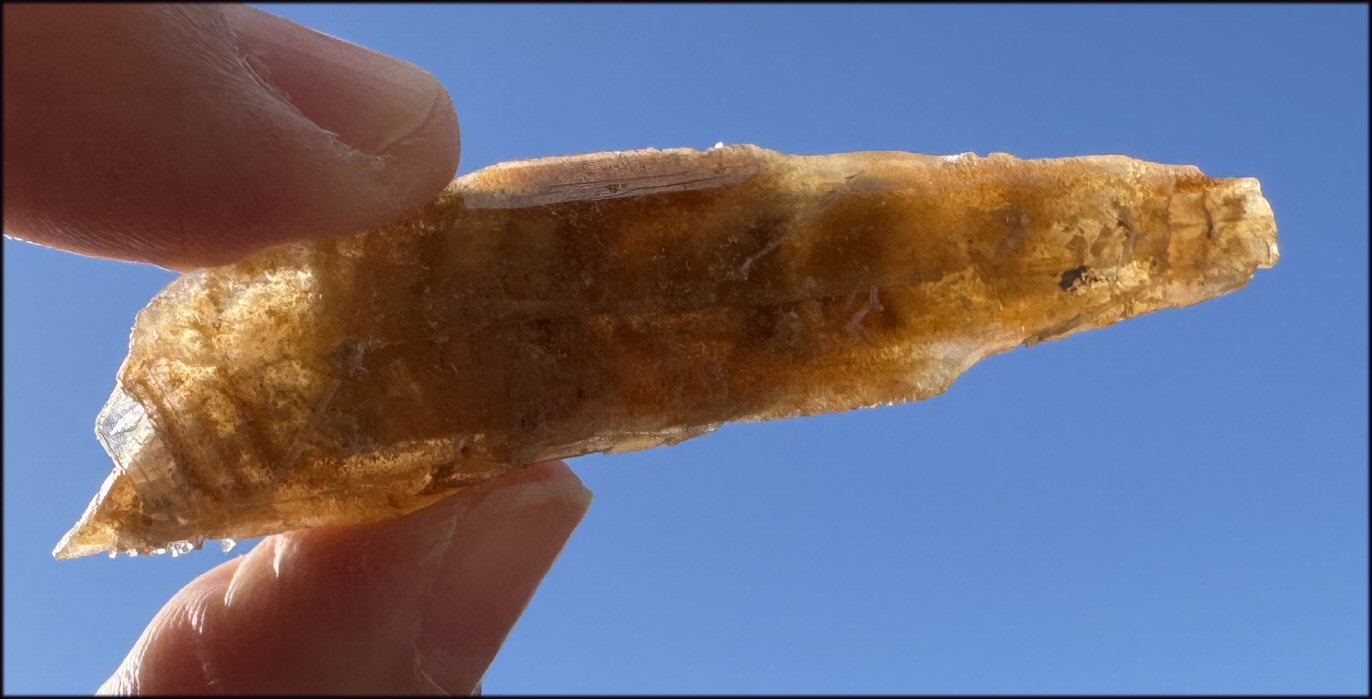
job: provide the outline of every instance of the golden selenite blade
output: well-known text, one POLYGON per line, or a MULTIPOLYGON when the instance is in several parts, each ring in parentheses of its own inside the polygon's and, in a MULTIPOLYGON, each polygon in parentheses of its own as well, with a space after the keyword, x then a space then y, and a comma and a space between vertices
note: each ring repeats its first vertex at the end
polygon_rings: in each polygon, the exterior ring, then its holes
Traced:
POLYGON ((211 538, 251 537, 299 528, 374 521, 417 510, 465 486, 541 460, 672 444, 734 421, 776 419, 924 399, 937 395, 980 358, 1156 310, 1193 304, 1235 290, 1277 259, 1275 219, 1255 179, 1210 179, 1194 167, 1162 165, 1116 156, 1023 160, 1002 154, 939 157, 891 151, 795 157, 753 146, 604 153, 499 164, 457 179, 422 215, 357 235, 267 249, 234 265, 188 273, 170 284, 139 314, 116 388, 96 426, 117 468, 54 555, 185 550, 211 538))

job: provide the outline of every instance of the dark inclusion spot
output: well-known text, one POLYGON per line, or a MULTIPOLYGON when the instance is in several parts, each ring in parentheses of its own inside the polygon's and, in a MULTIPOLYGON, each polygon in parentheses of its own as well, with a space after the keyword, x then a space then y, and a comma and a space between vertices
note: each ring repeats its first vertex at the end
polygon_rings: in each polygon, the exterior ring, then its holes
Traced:
POLYGON ((1083 265, 1064 271, 1060 278, 1059 287, 1064 291, 1072 291, 1082 280, 1085 275, 1089 270, 1089 266, 1083 265))
POLYGON ((449 486, 455 475, 458 475, 457 464, 451 460, 431 467, 428 481, 420 494, 425 494, 439 491, 449 486))

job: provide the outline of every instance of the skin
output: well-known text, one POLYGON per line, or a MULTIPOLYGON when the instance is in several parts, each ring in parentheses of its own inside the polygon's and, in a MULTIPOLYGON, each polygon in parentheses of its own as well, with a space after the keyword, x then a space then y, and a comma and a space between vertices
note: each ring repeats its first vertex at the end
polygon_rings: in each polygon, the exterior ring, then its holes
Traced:
MULTIPOLYGON (((434 77, 410 64, 319 33, 242 5, 5 5, 4 20, 4 233, 8 236, 88 255, 145 262, 179 270, 231 262, 256 249, 285 241, 350 233, 403 218, 431 200, 454 175, 461 150, 457 116, 447 93, 434 77)), ((553 462, 524 469, 407 516, 374 525, 315 529, 268 537, 252 550, 191 581, 163 607, 101 690, 110 693, 395 693, 468 694, 478 690, 481 677, 590 503, 590 494, 563 462, 553 462)))

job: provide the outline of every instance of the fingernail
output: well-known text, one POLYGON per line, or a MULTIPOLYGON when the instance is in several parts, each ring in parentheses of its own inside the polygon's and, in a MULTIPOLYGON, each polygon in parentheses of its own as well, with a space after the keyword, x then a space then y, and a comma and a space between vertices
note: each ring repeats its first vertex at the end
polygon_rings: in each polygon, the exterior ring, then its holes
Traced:
POLYGON ((318 126, 336 135, 346 145, 372 155, 384 155, 392 146, 421 130, 446 102, 446 92, 434 76, 412 64, 308 28, 272 14, 243 5, 225 5, 223 11, 245 60, 266 84, 318 126))
POLYGON ((452 694, 470 694, 475 690, 490 663, 589 506, 591 494, 561 462, 526 469, 523 480, 488 492, 457 524, 447 549, 438 563, 429 599, 422 609, 422 628, 416 647, 420 667, 437 686, 452 694))

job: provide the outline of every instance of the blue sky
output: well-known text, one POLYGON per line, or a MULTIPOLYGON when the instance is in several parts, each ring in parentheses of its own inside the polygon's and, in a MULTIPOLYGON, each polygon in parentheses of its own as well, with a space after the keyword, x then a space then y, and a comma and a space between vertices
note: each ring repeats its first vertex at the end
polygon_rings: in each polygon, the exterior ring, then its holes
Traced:
MULTIPOLYGON (((1004 151, 1031 158, 1116 152, 1159 162, 1196 164, 1212 176, 1257 176, 1278 217, 1282 261, 1231 296, 984 360, 934 401, 773 423, 737 425, 672 448, 571 462, 597 499, 485 679, 487 693, 672 692, 1366 692, 1368 688, 1368 8, 1361 6, 483 6, 279 5, 266 8, 312 27, 411 61, 435 73, 451 92, 463 125, 463 173, 501 160, 602 150, 749 143, 801 154, 883 149, 936 153, 1004 151)), ((4 691, 89 693, 112 671, 161 604, 187 580, 225 559, 216 549, 170 558, 52 560, 49 552, 111 468, 91 429, 112 384, 134 315, 173 275, 152 267, 79 257, 4 240, 4 691)))

